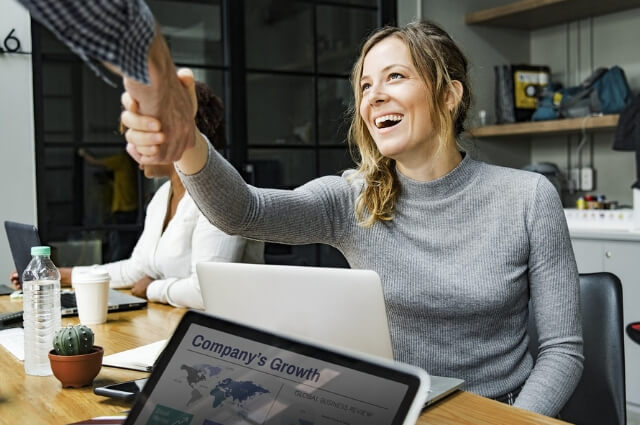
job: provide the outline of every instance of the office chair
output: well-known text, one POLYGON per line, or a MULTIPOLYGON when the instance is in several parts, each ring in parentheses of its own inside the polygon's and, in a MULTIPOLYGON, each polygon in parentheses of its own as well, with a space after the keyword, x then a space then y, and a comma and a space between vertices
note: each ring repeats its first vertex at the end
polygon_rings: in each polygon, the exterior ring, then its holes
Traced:
MULTIPOLYGON (((626 403, 623 335, 624 329, 622 318, 622 289, 620 280, 612 273, 579 274, 584 350, 584 368, 583 373, 574 393, 560 412, 560 419, 579 425, 600 425, 604 424, 619 425, 626 425, 626 403)), ((538 340, 533 315, 529 314, 529 331, 530 341, 529 350, 535 359, 537 354, 538 340)))

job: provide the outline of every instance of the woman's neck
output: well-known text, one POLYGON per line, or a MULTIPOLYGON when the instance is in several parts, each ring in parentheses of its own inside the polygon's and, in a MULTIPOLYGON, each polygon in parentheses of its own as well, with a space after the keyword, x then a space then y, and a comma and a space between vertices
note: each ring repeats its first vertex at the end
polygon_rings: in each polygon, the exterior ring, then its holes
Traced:
POLYGON ((171 190, 171 194, 172 200, 178 201, 182 198, 186 191, 186 189, 182 183, 177 173, 175 172, 169 176, 170 180, 171 190))
POLYGON ((171 221, 177 212, 178 204, 185 194, 186 190, 179 177, 175 171, 169 175, 171 189, 170 194, 169 201, 167 205, 167 209, 165 215, 165 219, 163 223, 162 232, 164 232, 171 221))
POLYGON ((425 158, 412 158, 406 161, 396 160, 396 165, 398 172, 413 180, 426 182, 435 180, 448 174, 462 161, 462 155, 458 150, 455 143, 449 143, 439 151, 429 155, 425 158))

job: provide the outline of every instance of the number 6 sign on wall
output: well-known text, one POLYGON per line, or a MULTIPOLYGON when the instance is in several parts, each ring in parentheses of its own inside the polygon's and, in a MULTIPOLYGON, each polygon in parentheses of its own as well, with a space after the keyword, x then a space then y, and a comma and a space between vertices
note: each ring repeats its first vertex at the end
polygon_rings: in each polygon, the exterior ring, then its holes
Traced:
POLYGON ((0 53, 29 53, 27 52, 21 52, 21 43, 19 39, 14 35, 15 31, 14 27, 4 39, 0 48, 0 53))

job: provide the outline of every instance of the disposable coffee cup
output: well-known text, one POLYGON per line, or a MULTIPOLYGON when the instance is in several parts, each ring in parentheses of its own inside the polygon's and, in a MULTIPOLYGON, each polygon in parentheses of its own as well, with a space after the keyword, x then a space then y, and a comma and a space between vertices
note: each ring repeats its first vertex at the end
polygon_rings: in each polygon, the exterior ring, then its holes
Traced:
POLYGON ((108 298, 110 278, 109 274, 103 269, 93 268, 73 275, 73 286, 75 290, 76 301, 80 323, 86 325, 91 325, 105 323, 107 318, 108 304, 108 298))

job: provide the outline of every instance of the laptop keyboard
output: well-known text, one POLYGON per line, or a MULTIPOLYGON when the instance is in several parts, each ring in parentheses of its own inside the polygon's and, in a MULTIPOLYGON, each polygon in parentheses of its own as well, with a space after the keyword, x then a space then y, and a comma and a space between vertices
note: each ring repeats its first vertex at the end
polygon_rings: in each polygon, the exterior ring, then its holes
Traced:
POLYGON ((74 293, 68 293, 63 292, 62 294, 61 292, 61 307, 64 308, 75 308, 76 306, 76 298, 74 293))

